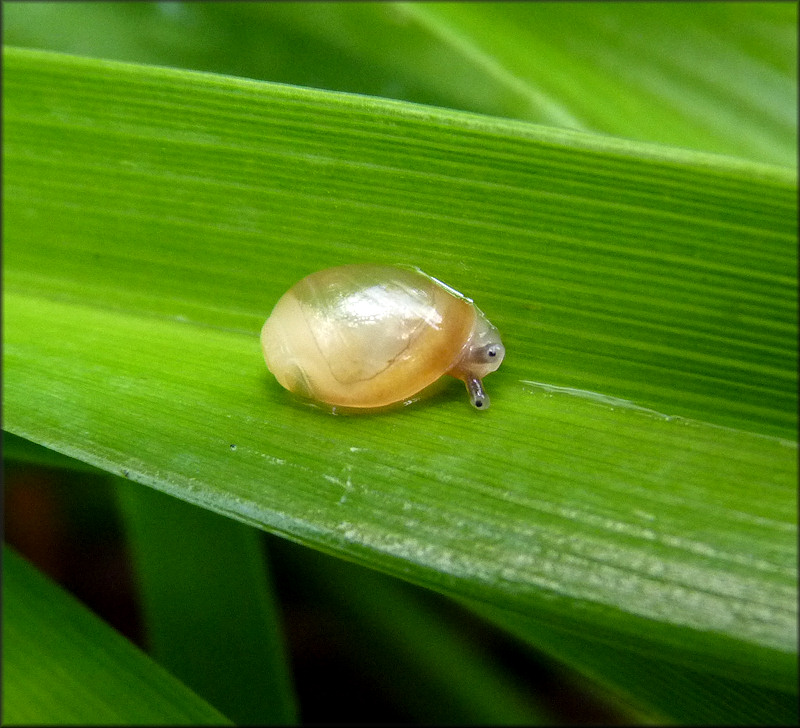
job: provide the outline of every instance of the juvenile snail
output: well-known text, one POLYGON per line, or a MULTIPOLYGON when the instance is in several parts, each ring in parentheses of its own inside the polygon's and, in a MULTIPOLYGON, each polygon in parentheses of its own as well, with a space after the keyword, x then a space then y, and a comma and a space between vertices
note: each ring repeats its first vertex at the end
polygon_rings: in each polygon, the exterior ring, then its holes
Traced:
POLYGON ((486 410, 490 403, 480 380, 500 366, 505 352, 497 330, 470 299, 417 269, 378 265, 358 264, 331 268, 310 275, 298 282, 281 297, 260 332, 265 364, 283 387, 297 394, 329 405, 361 409, 377 408, 409 400, 447 373, 465 382, 473 407, 486 410))

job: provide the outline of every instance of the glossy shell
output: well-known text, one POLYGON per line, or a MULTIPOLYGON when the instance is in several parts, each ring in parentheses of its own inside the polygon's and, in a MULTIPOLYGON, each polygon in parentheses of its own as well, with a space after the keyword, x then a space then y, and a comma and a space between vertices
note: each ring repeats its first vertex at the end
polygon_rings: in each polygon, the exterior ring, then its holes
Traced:
POLYGON ((332 405, 348 408, 377 408, 410 400, 447 373, 466 381, 474 407, 486 409, 489 403, 479 380, 500 365, 504 351, 497 331, 468 298, 416 269, 373 265, 349 265, 324 270, 305 277, 282 296, 262 328, 261 341, 266 365, 284 388, 305 397, 332 405))

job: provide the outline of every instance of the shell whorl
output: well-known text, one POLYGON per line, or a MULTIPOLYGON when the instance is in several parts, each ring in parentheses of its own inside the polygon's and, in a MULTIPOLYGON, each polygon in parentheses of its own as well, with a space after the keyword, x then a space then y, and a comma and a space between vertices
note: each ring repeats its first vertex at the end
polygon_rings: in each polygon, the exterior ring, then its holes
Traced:
POLYGON ((356 265, 328 269, 304 278, 279 300, 262 330, 261 340, 267 366, 284 387, 301 395, 334 405, 358 408, 380 407, 410 398, 437 380, 454 366, 474 326, 476 314, 473 303, 419 271, 385 266, 356 265))

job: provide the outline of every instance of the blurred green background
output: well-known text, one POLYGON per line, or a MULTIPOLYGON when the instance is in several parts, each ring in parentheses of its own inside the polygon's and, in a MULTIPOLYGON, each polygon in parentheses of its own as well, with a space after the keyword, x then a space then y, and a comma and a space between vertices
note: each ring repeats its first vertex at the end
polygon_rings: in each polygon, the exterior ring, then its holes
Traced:
MULTIPOLYGON (((726 155, 753 162, 795 168, 797 151, 797 6, 793 3, 108 3, 6 3, 2 4, 4 45, 53 50, 81 56, 182 68, 394 99, 726 155)), ((164 566, 158 580, 175 584, 181 579, 181 564, 202 563, 207 555, 186 556, 174 533, 219 529, 223 541, 254 540, 269 560, 253 566, 274 589, 285 634, 276 646, 237 645, 230 673, 254 696, 251 704, 221 682, 203 683, 203 675, 184 675, 182 680, 235 722, 263 722, 263 697, 271 688, 254 679, 267 653, 279 661, 285 644, 288 688, 279 693, 280 709, 268 717, 278 723, 300 716, 303 722, 602 723, 679 720, 681 716, 663 714, 644 697, 604 690, 596 681, 564 667, 438 595, 248 528, 157 493, 133 494, 127 481, 87 469, 7 435, 4 449, 6 541, 126 636, 169 663, 169 645, 159 647, 159 631, 173 635, 186 628, 189 643, 196 632, 185 625, 144 625, 162 608, 141 598, 140 581, 147 578, 148 554, 130 552, 140 531, 155 539, 160 517, 165 531, 160 553, 174 553, 174 567, 164 566)), ((202 658, 214 662, 226 650, 224 634, 202 658)), ((198 582, 185 585, 186 610, 203 600, 194 593, 198 582)), ((741 698, 749 708, 760 700, 757 692, 741 698)), ((783 704, 772 715, 786 716, 783 704)))
POLYGON ((796 160, 797 48, 795 36, 797 9, 793 3, 610 3, 497 3, 491 11, 483 3, 225 3, 203 2, 122 3, 7 3, 3 10, 4 43, 95 57, 200 70, 311 87, 372 95, 514 118, 559 127, 581 129, 793 166, 796 160))

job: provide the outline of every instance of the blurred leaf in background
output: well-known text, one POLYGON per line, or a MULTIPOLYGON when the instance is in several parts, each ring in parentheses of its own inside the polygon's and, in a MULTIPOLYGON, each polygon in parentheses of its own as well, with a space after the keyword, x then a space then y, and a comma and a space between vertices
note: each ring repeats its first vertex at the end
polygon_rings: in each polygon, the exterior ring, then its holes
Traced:
POLYGON ((797 155, 796 127, 797 7, 795 3, 590 3, 445 3, 249 3, 8 3, 4 4, 4 39, 7 44, 63 51, 86 56, 174 66, 327 89, 367 94, 521 119, 547 125, 593 131, 793 166, 797 155))
MULTIPOLYGON (((301 718, 510 723, 657 721, 693 723, 789 723, 797 721, 797 124, 797 5, 792 3, 4 3, 4 23, 4 414, 5 458, 15 479, 6 499, 8 540, 56 577, 102 560, 90 537, 111 513, 122 517, 117 539, 129 552, 145 638, 130 624, 120 626, 185 684, 155 681, 167 693, 162 721, 212 706, 235 722, 285 722, 294 716, 293 672, 301 718), (370 417, 331 418, 291 400, 267 375, 258 348, 257 331, 278 296, 301 276, 325 266, 367 260, 416 264, 472 296, 502 331, 510 356, 491 381, 495 409, 476 417, 455 385, 408 410, 370 417), (356 700, 340 702, 346 679, 319 705, 342 663, 307 682, 298 662, 310 643, 325 645, 348 623, 338 646, 369 666, 359 677, 387 700, 354 713, 356 700), (550 660, 504 659, 488 621, 577 671, 555 686, 550 660), (274 545, 276 591, 253 530, 232 518, 340 558, 338 562, 274 545), (356 562, 448 596, 487 621, 478 622, 454 605, 345 563, 356 562), (55 472, 59 484, 42 500, 28 478, 55 472), (65 512, 78 547, 64 551, 65 512), (293 658, 287 658, 279 638, 285 618, 293 658), (319 622, 315 601, 342 617, 319 622), (289 602, 294 587, 313 597, 289 602)), ((4 719, 11 722, 89 722, 99 715, 89 702, 49 700, 38 714, 23 711, 52 679, 17 662, 4 672, 4 719)), ((23 618, 24 606, 4 619, 4 635, 23 635, 33 655, 51 648, 23 618)), ((84 643, 66 638, 48 664, 57 673, 84 643)), ((27 604, 26 575, 3 585, 13 604, 27 604)), ((107 594, 130 565, 119 559, 98 581, 107 594)), ((116 723, 149 721, 120 702, 116 723)), ((98 655, 114 641, 92 627, 98 655)), ((98 693, 115 683, 92 677, 98 693)))

